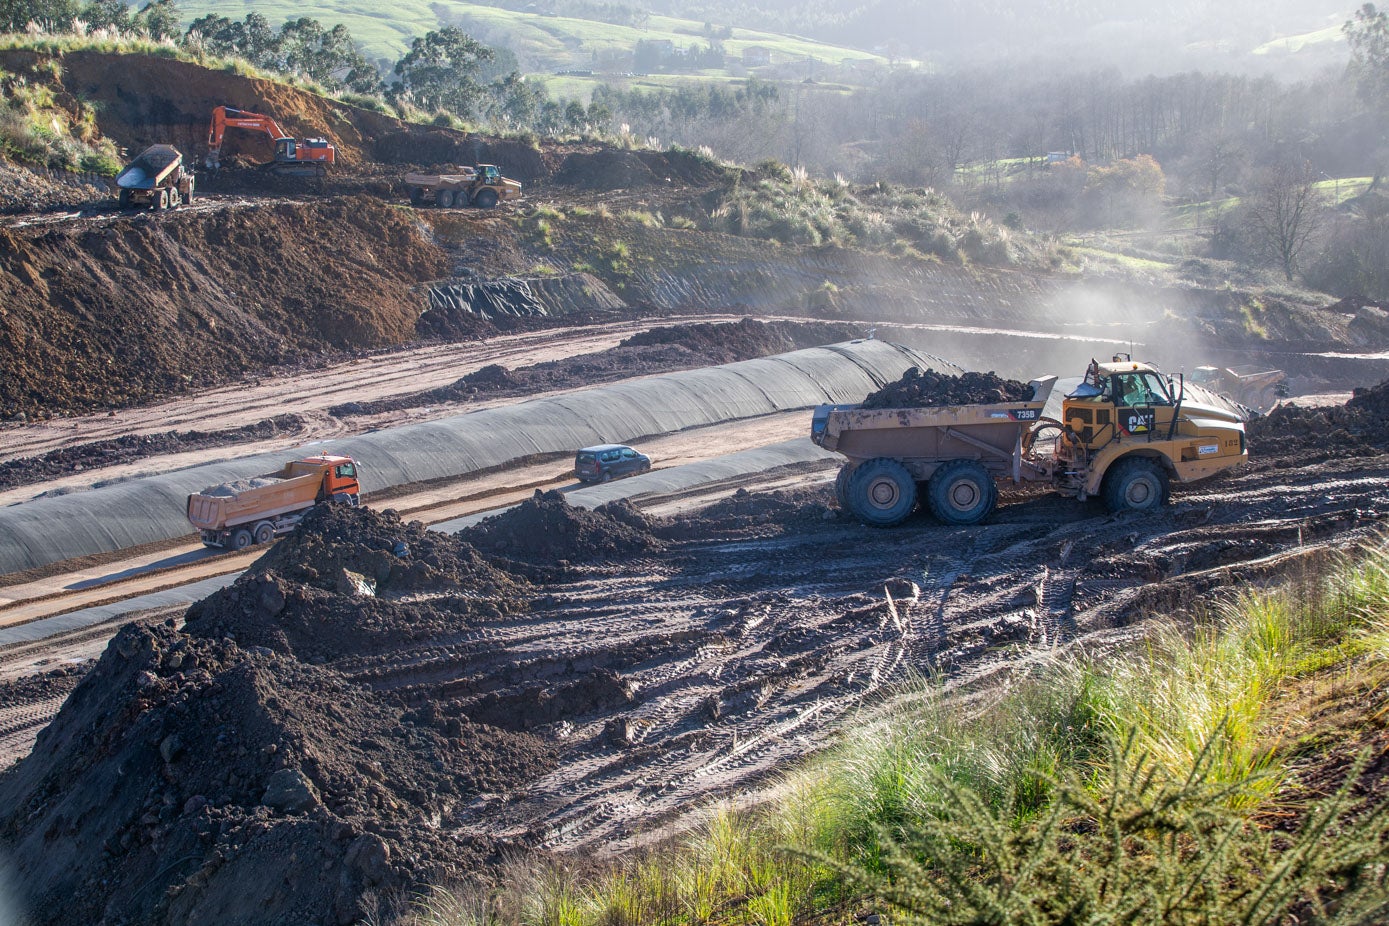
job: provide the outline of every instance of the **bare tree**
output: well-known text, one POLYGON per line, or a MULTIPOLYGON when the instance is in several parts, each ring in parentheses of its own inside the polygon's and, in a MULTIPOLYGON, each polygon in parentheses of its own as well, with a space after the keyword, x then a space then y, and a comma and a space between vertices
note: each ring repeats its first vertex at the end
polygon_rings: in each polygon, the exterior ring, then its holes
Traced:
POLYGON ((1249 210, 1250 220, 1260 244, 1268 257, 1280 266, 1289 282, 1293 280, 1299 257, 1311 240, 1317 236, 1324 222, 1325 213, 1316 188, 1317 173, 1307 161, 1297 164, 1284 162, 1272 167, 1264 173, 1255 191, 1249 210))

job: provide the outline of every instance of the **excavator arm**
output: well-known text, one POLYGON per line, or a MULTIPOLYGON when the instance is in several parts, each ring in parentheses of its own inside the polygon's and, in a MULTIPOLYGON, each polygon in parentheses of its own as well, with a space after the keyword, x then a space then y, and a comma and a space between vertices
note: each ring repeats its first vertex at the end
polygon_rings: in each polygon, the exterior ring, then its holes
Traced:
POLYGON ((214 109, 209 129, 206 165, 212 171, 220 167, 220 151, 226 130, 232 127, 266 134, 272 139, 275 151, 273 161, 261 166, 282 174, 322 177, 325 168, 336 162, 336 148, 325 138, 296 139, 288 135, 280 125, 271 117, 223 106, 214 109))
POLYGON ((277 141, 289 137, 273 118, 224 106, 214 108, 209 129, 207 165, 209 169, 216 170, 220 163, 220 150, 226 129, 230 127, 262 132, 277 141))

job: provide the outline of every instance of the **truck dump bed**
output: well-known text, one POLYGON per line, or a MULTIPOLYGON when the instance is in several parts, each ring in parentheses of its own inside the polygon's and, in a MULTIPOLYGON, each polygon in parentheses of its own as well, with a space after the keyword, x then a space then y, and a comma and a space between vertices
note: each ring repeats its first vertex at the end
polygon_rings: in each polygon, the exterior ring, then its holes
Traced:
POLYGON ((158 188, 181 164, 182 156, 176 148, 168 145, 154 145, 146 149, 120 172, 116 179, 117 186, 126 189, 137 189, 148 190, 158 188))
POLYGON ((199 530, 218 531, 264 519, 299 511, 316 503, 323 480, 323 467, 305 472, 305 463, 289 463, 282 471, 219 485, 188 497, 188 520, 199 530))
POLYGON ((886 456, 904 462, 919 479, 927 479, 937 463, 958 459, 976 459, 991 470, 1002 472, 1015 468, 1020 452, 1022 435, 1040 419, 1057 377, 1049 376, 1032 381, 1033 395, 1029 401, 991 404, 909 408, 861 409, 856 406, 820 406, 812 423, 812 439, 823 448, 840 453, 855 463, 886 456))
POLYGON ((478 174, 475 168, 464 167, 448 173, 432 174, 408 173, 404 179, 408 186, 433 187, 441 185, 464 185, 476 181, 478 174))

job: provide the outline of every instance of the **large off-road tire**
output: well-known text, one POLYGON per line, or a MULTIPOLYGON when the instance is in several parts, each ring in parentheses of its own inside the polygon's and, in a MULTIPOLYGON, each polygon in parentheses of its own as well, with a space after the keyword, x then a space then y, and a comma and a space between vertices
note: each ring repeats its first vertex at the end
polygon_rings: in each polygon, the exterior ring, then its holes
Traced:
POLYGON ((444 189, 440 189, 435 192, 435 203, 440 208, 451 208, 454 203, 454 193, 450 190, 444 189))
POLYGON ((898 461, 888 458, 874 458, 855 467, 848 478, 846 495, 850 511, 864 523, 873 526, 891 526, 902 522, 911 514, 917 503, 916 484, 910 472, 898 461))
POLYGON ((499 197, 495 190, 489 188, 485 188, 478 191, 474 197, 473 203, 476 207, 486 209, 494 208, 497 205, 499 197))
POLYGON ((254 541, 258 544, 265 544, 270 542, 274 537, 274 528, 271 523, 264 521, 258 523, 254 529, 254 541))
POLYGON ((411 204, 417 206, 424 205, 427 201, 426 192, 423 188, 417 187, 409 187, 409 200, 411 204))
POLYGON ((119 208, 123 210, 131 208, 130 198, 131 200, 130 190, 122 188, 119 192, 119 208))
POLYGON ((1167 474, 1157 461, 1143 457, 1128 457, 1113 464, 1104 478, 1103 493, 1104 501, 1111 512, 1156 510, 1166 503, 1169 495, 1169 482, 1167 474))
POLYGON ((249 530, 242 528, 233 532, 228 541, 228 548, 234 551, 244 550, 253 543, 253 535, 249 530))
POLYGON ((166 188, 159 191, 158 195, 155 199, 155 209, 160 210, 166 210, 169 206, 169 192, 166 188))
POLYGON ((982 522, 993 510, 997 501, 997 485, 984 467, 978 462, 969 460, 953 460, 942 465, 935 471, 928 483, 927 503, 934 516, 943 523, 955 525, 967 525, 982 522))

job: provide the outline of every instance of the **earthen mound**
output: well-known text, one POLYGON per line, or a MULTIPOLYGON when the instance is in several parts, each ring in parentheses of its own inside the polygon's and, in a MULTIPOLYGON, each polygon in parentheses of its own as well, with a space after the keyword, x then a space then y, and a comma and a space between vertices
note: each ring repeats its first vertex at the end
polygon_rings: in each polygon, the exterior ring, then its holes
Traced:
POLYGON ((1389 379, 1372 388, 1357 388, 1344 406, 1302 407, 1294 402, 1278 406, 1268 415, 1250 422, 1246 428, 1253 454, 1271 455, 1292 450, 1322 450, 1328 454, 1389 449, 1389 379))
POLYGON ((1027 384, 999 377, 994 373, 967 372, 959 375, 945 374, 913 367, 900 379, 867 396, 860 406, 865 409, 931 407, 1025 401, 1032 398, 1032 387, 1027 384))
POLYGON ((371 898, 417 889, 482 863, 497 850, 485 837, 448 832, 431 822, 483 794, 505 791, 550 770, 553 751, 536 739, 455 718, 434 721, 336 673, 241 647, 230 641, 179 632, 167 625, 129 625, 120 632, 24 761, 0 783, 0 832, 12 846, 17 873, 35 923, 176 922, 191 924, 350 923, 378 913, 371 898))
POLYGON ((553 179, 556 183, 587 190, 606 191, 655 185, 661 181, 647 164, 633 152, 618 150, 603 150, 590 153, 576 153, 568 156, 553 179))
POLYGON ((825 520, 829 495, 822 486, 766 492, 751 492, 743 488, 693 514, 673 516, 657 528, 657 535, 670 540, 690 539, 716 533, 722 536, 754 537, 774 535, 798 527, 802 529, 825 520))
POLYGON ((242 647, 257 647, 317 664, 378 652, 522 611, 526 605, 529 583, 488 563, 471 547, 445 534, 426 530, 420 522, 404 523, 394 514, 335 506, 319 506, 312 510, 295 532, 278 543, 235 583, 189 608, 186 629, 197 636, 232 639, 242 647))
POLYGON ((603 505, 591 510, 571 506, 563 494, 557 491, 542 492, 538 490, 533 497, 509 510, 462 531, 457 536, 487 553, 543 565, 552 565, 561 562, 594 562, 648 554, 660 550, 664 544, 653 534, 651 523, 624 500, 603 505))

